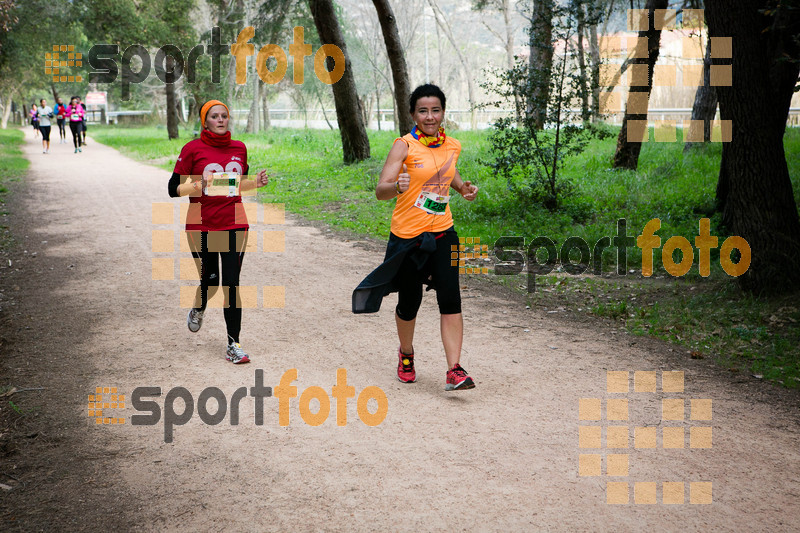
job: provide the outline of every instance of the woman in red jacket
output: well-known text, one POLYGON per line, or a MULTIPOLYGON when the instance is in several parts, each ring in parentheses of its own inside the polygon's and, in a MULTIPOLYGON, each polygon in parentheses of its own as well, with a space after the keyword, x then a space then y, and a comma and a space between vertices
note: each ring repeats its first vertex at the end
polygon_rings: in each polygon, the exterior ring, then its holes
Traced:
POLYGON ((240 179, 248 173, 247 150, 243 142, 230 139, 228 107, 219 100, 210 100, 200 108, 200 117, 203 128, 200 138, 189 142, 182 149, 168 187, 170 197, 189 196, 191 204, 199 208, 195 211, 191 206, 187 218, 186 230, 193 257, 199 259, 200 283, 195 300, 195 305, 188 313, 187 324, 190 331, 196 332, 201 328, 210 290, 213 295, 221 281, 225 295, 224 315, 227 332, 227 344, 226 359, 236 364, 250 362, 239 342, 242 312, 241 304, 237 297, 240 271, 248 236, 249 225, 241 205, 241 192, 267 185, 268 177, 265 170, 260 170, 254 179, 240 179), (215 173, 227 173, 232 186, 223 188, 227 195, 214 195, 213 181, 215 173))

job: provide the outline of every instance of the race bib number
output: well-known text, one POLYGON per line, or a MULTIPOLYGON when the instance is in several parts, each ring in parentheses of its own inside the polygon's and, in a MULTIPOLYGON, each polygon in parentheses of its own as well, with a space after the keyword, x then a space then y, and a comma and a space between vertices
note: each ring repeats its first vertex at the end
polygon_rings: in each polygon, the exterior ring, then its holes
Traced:
POLYGON ((220 173, 214 173, 212 177, 211 184, 206 186, 204 193, 208 196, 221 196, 234 197, 240 195, 241 176, 237 173, 225 172, 220 173))
POLYGON ((423 191, 417 199, 414 205, 429 214, 440 215, 444 215, 450 198, 450 196, 442 196, 434 193, 423 191))

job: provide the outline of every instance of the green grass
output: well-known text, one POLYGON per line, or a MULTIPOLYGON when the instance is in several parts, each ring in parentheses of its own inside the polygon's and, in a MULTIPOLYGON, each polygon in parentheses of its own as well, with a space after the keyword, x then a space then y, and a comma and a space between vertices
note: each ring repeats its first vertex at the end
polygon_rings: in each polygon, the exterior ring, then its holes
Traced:
MULTIPOLYGON (((493 243, 499 236, 522 235, 528 242, 538 236, 549 236, 559 246, 570 236, 582 237, 592 249, 599 238, 616 235, 618 219, 626 219, 628 236, 637 236, 649 219, 660 218, 662 244, 671 236, 683 236, 693 244, 700 218, 711 219, 711 234, 720 237, 720 244, 727 237, 713 208, 722 145, 712 144, 684 153, 682 143, 648 143, 643 146, 637 171, 621 171, 610 168, 617 136, 591 141, 582 153, 567 161, 562 176, 573 183, 576 191, 555 214, 535 206, 520 206, 503 180, 495 178, 489 165, 490 151, 487 132, 453 132, 464 147, 458 163, 460 174, 482 188, 477 200, 471 204, 456 195, 452 201, 455 223, 461 236, 479 237, 482 243, 493 243)), ((800 317, 790 298, 756 298, 744 293, 719 267, 719 252, 712 249, 710 278, 699 276, 696 256, 688 275, 676 280, 664 272, 659 252, 654 252, 655 276, 651 277, 537 276, 537 291, 531 297, 532 305, 547 306, 570 305, 592 315, 623 323, 630 333, 659 337, 685 347, 697 357, 711 357, 733 370, 755 373, 790 387, 800 387, 800 317)), ((251 170, 266 168, 274 178, 260 200, 284 203, 287 209, 310 219, 323 221, 336 227, 383 238, 387 237, 394 201, 378 202, 373 193, 378 176, 396 133, 369 131, 372 158, 354 165, 343 165, 339 131, 273 129, 258 135, 235 135, 247 144, 251 170)), ((192 138, 190 132, 182 131, 180 140, 167 141, 164 127, 124 128, 95 126, 91 133, 96 140, 115 147, 134 158, 171 170, 182 145, 192 138)), ((784 141, 796 203, 800 204, 800 158, 789 155, 800 153, 800 128, 788 129, 784 141)), ((641 270, 641 250, 635 246, 627 249, 627 269, 641 270)), ((616 271, 616 249, 603 251, 603 273, 616 271)), ((526 284, 525 277, 496 277, 515 289, 526 284)))
POLYGON ((8 185, 12 182, 19 181, 29 166, 28 160, 22 156, 22 152, 21 147, 24 143, 24 135, 21 129, 15 128, 8 128, 10 129, 0 130, 0 202, 2 202, 5 194, 8 192, 8 185))
POLYGON ((17 128, 10 128, 4 130, 0 129, 0 249, 5 249, 8 245, 10 239, 6 222, 7 212, 5 206, 11 183, 19 182, 29 166, 29 161, 23 157, 21 147, 24 142, 24 135, 22 130, 17 128))

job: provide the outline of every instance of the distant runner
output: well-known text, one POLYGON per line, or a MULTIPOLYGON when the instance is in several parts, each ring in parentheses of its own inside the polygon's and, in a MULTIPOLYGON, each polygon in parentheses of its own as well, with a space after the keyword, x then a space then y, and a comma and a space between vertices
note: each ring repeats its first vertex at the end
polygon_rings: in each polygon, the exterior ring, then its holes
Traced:
POLYGON ((86 146, 86 141, 87 121, 86 117, 87 113, 87 108, 85 104, 81 100, 81 98, 76 96, 78 103, 83 109, 83 114, 81 127, 82 141, 83 145, 86 146))
POLYGON ((60 135, 60 144, 66 143, 65 124, 65 114, 66 108, 61 97, 58 97, 56 105, 54 111, 55 116, 56 114, 57 123, 60 135))
POLYGON ((45 154, 49 153, 50 143, 51 119, 54 116, 53 109, 46 105, 46 99, 41 99, 40 102, 41 106, 38 111, 39 121, 39 127, 42 137, 43 153, 45 154))
POLYGON ((69 121, 70 129, 72 133, 74 146, 75 150, 74 153, 82 152, 81 148, 82 144, 81 138, 82 124, 84 113, 84 109, 78 103, 78 96, 73 96, 70 100, 70 104, 66 107, 65 116, 69 121))
POLYGON ((32 104, 31 108, 29 112, 31 125, 33 126, 35 138, 39 138, 39 123, 38 110, 36 104, 32 104))

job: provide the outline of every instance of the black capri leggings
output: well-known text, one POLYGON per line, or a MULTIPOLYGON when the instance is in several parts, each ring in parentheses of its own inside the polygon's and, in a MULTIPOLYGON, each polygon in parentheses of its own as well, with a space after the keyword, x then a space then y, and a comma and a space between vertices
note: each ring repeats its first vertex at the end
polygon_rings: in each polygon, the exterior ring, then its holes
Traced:
POLYGON ((78 121, 70 121, 69 123, 73 138, 74 147, 78 148, 82 146, 81 137, 80 133, 82 128, 82 122, 78 121))
POLYGON ((248 235, 248 229, 238 229, 223 231, 205 232, 187 231, 192 256, 199 261, 200 284, 195 299, 195 308, 204 312, 211 292, 211 297, 215 294, 220 283, 227 291, 223 310, 229 342, 238 342, 241 328, 242 305, 237 293, 241 266, 248 235), (220 262, 222 271, 220 278, 220 262))
POLYGON ((48 141, 50 140, 50 136, 51 126, 45 126, 39 125, 39 129, 42 135, 42 140, 44 141, 48 141))
MULTIPOLYGON (((398 303, 396 310, 398 317, 406 322, 416 318, 422 299, 422 286, 426 279, 430 276, 434 282, 439 310, 441 314, 456 314, 461 313, 461 305, 458 266, 451 263, 453 246, 458 250, 459 240, 456 231, 452 230, 436 234, 436 250, 430 254, 422 269, 418 270, 416 264, 409 253, 404 260, 394 281, 398 289, 398 303)), ((390 240, 400 238, 390 233, 390 240)))

